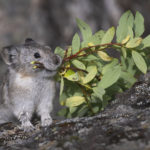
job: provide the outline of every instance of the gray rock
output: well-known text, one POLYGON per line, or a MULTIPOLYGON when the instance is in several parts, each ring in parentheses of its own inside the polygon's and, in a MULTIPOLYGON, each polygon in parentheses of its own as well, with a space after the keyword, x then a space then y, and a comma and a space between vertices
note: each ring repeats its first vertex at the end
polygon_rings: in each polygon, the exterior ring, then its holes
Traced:
POLYGON ((94 150, 120 150, 138 150, 149 149, 150 145, 150 119, 149 90, 149 82, 144 81, 139 83, 138 83, 131 89, 126 92, 121 94, 102 112, 95 116, 91 117, 84 117, 80 118, 68 119, 60 121, 56 121, 52 126, 46 129, 39 129, 39 122, 35 122, 36 126, 36 130, 32 132, 28 133, 23 132, 17 128, 14 129, 15 125, 11 123, 0 126, 1 137, 0 138, 0 144, 2 149, 9 149, 13 150, 22 149, 36 149, 59 150, 94 150), (139 104, 139 96, 142 100, 139 104))

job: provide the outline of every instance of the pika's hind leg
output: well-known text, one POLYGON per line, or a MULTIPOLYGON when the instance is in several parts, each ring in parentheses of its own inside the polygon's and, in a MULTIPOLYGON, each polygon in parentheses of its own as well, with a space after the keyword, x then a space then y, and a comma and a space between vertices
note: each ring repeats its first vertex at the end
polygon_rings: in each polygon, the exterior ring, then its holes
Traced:
POLYGON ((10 108, 3 104, 0 104, 0 124, 7 123, 8 122, 12 122, 16 121, 15 118, 15 117, 12 112, 10 108))

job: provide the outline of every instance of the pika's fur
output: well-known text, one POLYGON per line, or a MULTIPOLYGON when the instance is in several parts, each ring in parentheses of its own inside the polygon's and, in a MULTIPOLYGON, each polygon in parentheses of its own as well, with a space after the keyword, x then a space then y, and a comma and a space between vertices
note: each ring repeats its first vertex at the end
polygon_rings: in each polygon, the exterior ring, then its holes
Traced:
POLYGON ((25 44, 16 46, 11 46, 3 48, 1 52, 1 56, 6 64, 8 65, 8 70, 4 80, 3 81, 1 89, 0 106, 0 124, 8 122, 14 121, 14 117, 21 122, 21 127, 25 130, 29 130, 34 128, 31 122, 32 115, 35 113, 41 118, 41 126, 48 126, 52 123, 52 119, 50 114, 52 110, 53 106, 52 102, 54 98, 55 94, 55 83, 53 77, 56 73, 57 68, 61 65, 62 60, 61 57, 52 53, 50 48, 46 46, 41 45, 37 43, 31 39, 26 39, 25 44))

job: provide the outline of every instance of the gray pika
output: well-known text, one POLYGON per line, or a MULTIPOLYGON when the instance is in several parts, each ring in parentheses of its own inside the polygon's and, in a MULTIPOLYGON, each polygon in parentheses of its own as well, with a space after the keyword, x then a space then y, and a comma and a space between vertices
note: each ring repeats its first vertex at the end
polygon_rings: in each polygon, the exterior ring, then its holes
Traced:
POLYGON ((21 45, 15 46, 4 47, 1 52, 1 56, 4 61, 8 66, 8 70, 4 80, 1 87, 0 102, 0 124, 8 122, 14 121, 15 118, 21 122, 21 128, 25 130, 30 130, 34 128, 31 122, 32 115, 35 113, 41 118, 41 126, 48 126, 52 124, 52 119, 50 114, 53 108, 53 104, 52 102, 55 96, 55 82, 53 77, 56 73, 57 68, 61 65, 62 60, 60 56, 54 54, 48 46, 44 46, 37 43, 31 39, 26 39, 25 44, 21 45))

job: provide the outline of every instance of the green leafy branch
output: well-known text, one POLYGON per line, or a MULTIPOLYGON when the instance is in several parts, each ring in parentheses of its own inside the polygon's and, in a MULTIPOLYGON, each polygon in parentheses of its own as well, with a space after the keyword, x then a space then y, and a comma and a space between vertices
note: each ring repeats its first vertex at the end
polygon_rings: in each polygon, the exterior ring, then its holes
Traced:
POLYGON ((74 36, 72 40, 72 45, 65 50, 56 46, 55 53, 59 55, 63 58, 63 62, 61 66, 57 75, 57 79, 60 83, 60 104, 66 107, 59 111, 59 115, 68 117, 85 116, 89 116, 99 112, 105 108, 109 102, 109 101, 114 99, 116 94, 125 90, 131 87, 137 81, 137 77, 142 73, 146 73, 149 68, 149 58, 150 54, 149 50, 150 46, 150 34, 145 38, 141 37, 144 32, 144 19, 142 15, 138 12, 136 12, 135 18, 131 12, 132 11, 126 11, 122 16, 117 27, 116 32, 114 27, 112 27, 106 31, 101 30, 93 34, 88 24, 81 20, 77 18, 77 24, 81 32, 82 36, 82 42, 77 32, 74 36), (120 58, 113 57, 110 53, 110 49, 114 49, 120 53, 120 58), (116 36, 116 42, 111 42, 114 41, 115 34, 116 36))
MULTIPOLYGON (((106 45, 108 49, 109 47, 107 46, 121 46, 124 44, 116 43, 105 43, 107 44, 102 44, 96 45, 85 47, 80 50, 74 54, 68 57, 65 57, 64 56, 63 63, 67 61, 71 61, 69 60, 74 59, 78 57, 83 57, 96 52, 99 51, 103 50, 104 48, 101 49, 100 47, 105 47, 106 45), (80 55, 79 56, 80 53, 90 49, 92 48, 96 48, 96 50, 91 51, 87 53, 80 55)), ((68 49, 65 51, 68 52, 68 49)), ((67 52, 66 55, 67 56, 67 52)))

